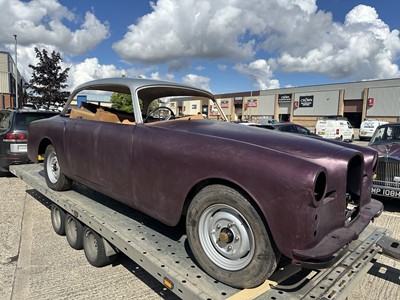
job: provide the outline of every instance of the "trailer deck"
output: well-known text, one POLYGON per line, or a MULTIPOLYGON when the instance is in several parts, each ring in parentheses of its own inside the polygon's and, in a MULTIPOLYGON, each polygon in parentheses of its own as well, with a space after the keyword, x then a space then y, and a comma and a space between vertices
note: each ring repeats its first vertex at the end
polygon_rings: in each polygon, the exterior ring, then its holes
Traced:
POLYGON ((311 270, 305 270, 293 265, 283 266, 277 270, 269 280, 259 287, 252 289, 239 290, 220 283, 203 272, 194 261, 187 242, 183 225, 173 228, 166 226, 155 220, 142 214, 131 208, 82 185, 74 183, 72 191, 56 192, 47 187, 44 179, 43 168, 40 164, 11 166, 10 171, 61 208, 91 228, 103 237, 110 244, 126 255, 182 299, 339 299, 346 296, 348 292, 368 270, 374 257, 380 253, 383 247, 385 253, 395 257, 399 257, 398 241, 392 240, 388 235, 387 230, 370 226, 363 232, 359 239, 350 244, 345 255, 331 268, 317 271, 311 270))

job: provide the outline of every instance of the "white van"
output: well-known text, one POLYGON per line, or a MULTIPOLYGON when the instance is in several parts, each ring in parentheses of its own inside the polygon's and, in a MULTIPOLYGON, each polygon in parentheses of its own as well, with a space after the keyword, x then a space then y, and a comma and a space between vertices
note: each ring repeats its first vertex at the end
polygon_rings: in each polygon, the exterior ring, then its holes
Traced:
POLYGON ((354 130, 351 124, 346 119, 342 118, 343 119, 326 119, 318 120, 316 125, 315 132, 318 135, 324 138, 333 139, 352 142, 354 138, 354 130))
POLYGON ((359 139, 362 140, 371 139, 371 138, 375 131, 378 126, 385 124, 389 123, 388 122, 379 120, 374 120, 370 119, 372 120, 364 120, 361 124, 360 128, 359 139))

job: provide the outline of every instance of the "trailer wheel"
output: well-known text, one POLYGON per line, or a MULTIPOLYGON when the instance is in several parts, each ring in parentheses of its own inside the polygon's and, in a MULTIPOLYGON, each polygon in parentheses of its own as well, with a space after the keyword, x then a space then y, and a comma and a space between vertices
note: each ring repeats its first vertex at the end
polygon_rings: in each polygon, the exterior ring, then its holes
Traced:
POLYGON ((260 285, 273 273, 277 266, 279 254, 272 243, 264 223, 255 209, 245 197, 235 190, 224 185, 212 185, 204 188, 196 195, 190 204, 186 219, 187 237, 193 253, 198 263, 209 275, 222 282, 238 288, 250 288, 260 285))
POLYGON ((45 179, 48 186, 49 187, 54 190, 59 191, 69 190, 72 184, 72 180, 65 176, 62 172, 61 166, 59 164, 58 158, 55 150, 53 145, 48 145, 45 152, 44 161, 44 167, 45 179))
POLYGON ((65 230, 66 238, 70 246, 74 249, 79 250, 83 249, 83 237, 84 227, 81 222, 71 215, 67 213, 65 221, 65 230))
POLYGON ((116 259, 117 255, 107 256, 102 238, 102 237, 90 228, 89 227, 85 227, 83 238, 83 242, 84 252, 87 259, 90 264, 96 267, 102 267, 107 265, 111 263, 116 259))
POLYGON ((65 221, 66 215, 63 209, 62 209, 58 206, 54 204, 52 204, 51 209, 51 220, 52 226, 55 232, 59 235, 65 235, 65 221))

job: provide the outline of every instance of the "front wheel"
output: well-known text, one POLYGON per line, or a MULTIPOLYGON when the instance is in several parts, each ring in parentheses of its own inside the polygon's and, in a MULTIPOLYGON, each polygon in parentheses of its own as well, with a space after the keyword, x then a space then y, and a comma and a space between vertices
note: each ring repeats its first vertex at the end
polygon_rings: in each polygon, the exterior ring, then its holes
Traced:
POLYGON ((187 235, 193 254, 200 265, 209 275, 226 284, 240 288, 251 288, 261 284, 276 270, 278 253, 271 241, 264 223, 255 209, 244 196, 234 189, 221 185, 213 185, 204 188, 198 193, 190 204, 186 220, 187 235))
POLYGON ((59 164, 58 157, 53 145, 49 145, 46 149, 44 159, 44 167, 45 179, 48 186, 52 189, 58 191, 62 191, 69 190, 72 184, 72 180, 65 176, 62 172, 61 166, 59 164))

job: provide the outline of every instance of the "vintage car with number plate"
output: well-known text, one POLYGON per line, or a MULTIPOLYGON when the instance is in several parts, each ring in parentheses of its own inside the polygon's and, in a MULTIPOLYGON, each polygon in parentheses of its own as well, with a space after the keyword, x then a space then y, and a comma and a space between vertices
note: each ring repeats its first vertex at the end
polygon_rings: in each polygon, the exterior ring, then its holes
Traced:
POLYGON ((329 266, 382 210, 382 203, 371 198, 372 176, 379 158, 375 150, 360 146, 287 134, 273 130, 240 126, 230 123, 211 92, 182 84, 144 79, 112 78, 97 80, 80 85, 72 92, 64 109, 59 116, 32 123, 29 129, 28 153, 31 159, 38 163, 38 155, 44 156, 44 174, 48 187, 60 191, 70 189, 72 181, 76 181, 128 205, 170 226, 175 226, 185 216, 187 238, 195 260, 205 271, 218 280, 235 287, 244 288, 258 286, 272 274, 282 256, 289 258, 292 263, 307 267, 320 268, 329 266), (81 92, 87 93, 92 91, 104 91, 131 95, 134 112, 130 115, 111 108, 103 108, 87 104, 68 110, 74 98, 81 92), (209 119, 204 119, 201 113, 181 117, 173 104, 177 96, 181 99, 198 99, 208 111, 209 119))
POLYGON ((374 195, 392 198, 400 198, 400 123, 390 123, 379 126, 376 130, 369 143, 369 146, 379 152, 378 164, 374 178, 372 192, 374 195))

